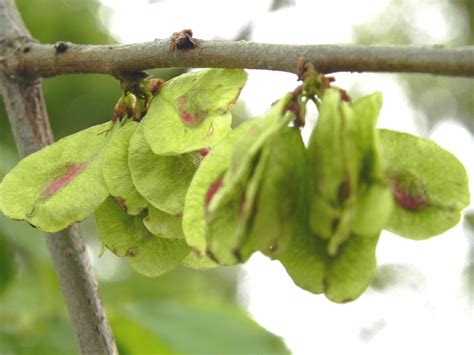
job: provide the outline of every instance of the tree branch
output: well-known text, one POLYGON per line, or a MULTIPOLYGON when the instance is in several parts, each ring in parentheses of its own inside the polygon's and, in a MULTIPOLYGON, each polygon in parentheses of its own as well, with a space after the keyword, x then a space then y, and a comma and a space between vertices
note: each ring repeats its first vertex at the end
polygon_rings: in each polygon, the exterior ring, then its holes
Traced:
MULTIPOLYGON (((117 351, 97 289, 97 283, 92 272, 91 265, 78 229, 77 224, 65 230, 54 234, 46 233, 45 237, 59 278, 65 299, 76 333, 82 353, 116 354, 117 351)), ((0 69, 0 92, 2 93, 17 147, 22 157, 32 153, 53 141, 40 82, 4 71, 0 69)), ((12 0, 0 0, 0 35, 11 39, 0 41, 0 57, 14 55, 15 49, 19 46, 27 45, 31 40, 29 32, 24 25, 12 0)))
POLYGON ((324 73, 330 73, 343 71, 358 72, 404 72, 456 76, 474 77, 474 46, 454 48, 439 46, 426 46, 422 47, 406 46, 325 45, 294 45, 268 44, 240 41, 207 41, 194 39, 197 48, 185 50, 170 50, 169 40, 157 40, 145 43, 124 45, 80 45, 68 43, 60 43, 55 45, 39 44, 25 44, 15 57, 7 58, 7 65, 12 72, 20 72, 30 76, 45 77, 75 73, 97 73, 117 75, 123 72, 141 71, 146 69, 170 67, 208 67, 231 68, 264 69, 296 73, 298 59, 303 55, 307 61, 314 63, 317 69, 324 73))

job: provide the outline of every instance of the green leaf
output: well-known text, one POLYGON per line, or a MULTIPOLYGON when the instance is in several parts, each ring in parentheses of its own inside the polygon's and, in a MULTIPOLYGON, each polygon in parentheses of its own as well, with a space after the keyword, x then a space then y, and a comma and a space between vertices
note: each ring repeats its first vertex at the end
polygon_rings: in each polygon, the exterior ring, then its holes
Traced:
POLYGON ((117 198, 126 212, 132 215, 137 215, 147 207, 147 202, 144 197, 139 194, 133 183, 128 163, 128 153, 129 141, 139 124, 133 121, 127 123, 119 129, 111 140, 104 154, 103 169, 103 176, 111 195, 117 198))
POLYGON ((412 239, 425 239, 442 233, 456 225, 460 219, 462 209, 468 205, 470 198, 467 173, 457 158, 430 140, 405 133, 386 130, 380 130, 380 134, 387 167, 387 173, 390 179, 392 191, 396 202, 394 209, 385 227, 388 230, 401 236, 412 239))
POLYGON ((19 354, 23 355, 46 354, 50 355, 73 354, 78 354, 77 339, 74 334, 74 331, 70 324, 70 321, 64 317, 46 314, 41 318, 35 318, 26 313, 13 322, 9 321, 10 324, 4 329, 0 329, 0 354, 19 354), (23 320, 27 318, 27 323, 23 320))
POLYGON ((46 263, 51 262, 51 257, 46 245, 42 237, 42 233, 38 229, 32 228, 29 224, 11 220, 0 213, 0 232, 9 242, 13 244, 15 248, 23 249, 27 253, 32 255, 39 260, 46 263))
POLYGON ((186 304, 168 301, 169 302, 158 302, 137 304, 126 307, 123 311, 124 316, 154 334, 166 345, 175 352, 182 354, 289 354, 281 339, 260 326, 239 309, 221 304, 186 304))
POLYGON ((121 315, 111 315, 110 320, 114 336, 120 354, 145 354, 150 353, 151 349, 155 354, 164 354, 169 355, 177 353, 164 343, 159 334, 156 334, 140 324, 121 315))
POLYGON ((153 207, 149 205, 148 211, 148 215, 143 219, 143 223, 149 232, 156 236, 161 238, 172 239, 184 239, 184 235, 182 229, 182 216, 175 216, 168 214, 153 207))
POLYGON ((14 257, 14 251, 6 237, 3 235, 3 231, 0 230, 0 294, 4 291, 10 282, 14 279, 16 271, 16 267, 14 257))
POLYGON ((79 132, 65 138, 30 155, 18 163, 16 167, 5 176, 0 187, 0 208, 5 215, 12 219, 25 220, 36 227, 47 232, 56 232, 63 229, 76 222, 84 219, 90 214, 105 200, 109 193, 102 174, 102 163, 104 150, 114 131, 105 136, 104 132, 110 127, 110 123, 105 123, 79 132))
POLYGON ((144 120, 144 135, 153 152, 160 155, 177 155, 213 146, 218 142, 230 131, 231 117, 229 109, 236 101, 247 78, 246 72, 240 69, 206 69, 201 71, 184 74, 169 81, 161 87, 159 93, 152 101, 144 120))
POLYGON ((179 239, 166 239, 153 236, 143 225, 141 216, 131 216, 125 213, 113 198, 109 198, 96 210, 96 220, 98 232, 101 240, 108 249, 118 256, 122 257, 126 257, 131 267, 141 274, 151 277, 158 276, 171 270, 178 266, 185 257, 189 254, 190 250, 184 241, 179 239))
POLYGON ((128 162, 134 184, 139 193, 154 207, 172 215, 180 215, 183 211, 185 196, 189 185, 199 162, 199 158, 197 153, 192 153, 175 156, 162 156, 154 154, 145 140, 143 136, 143 125, 140 125, 130 139, 129 150, 129 158, 128 162))
POLYGON ((0 156, 2 157, 0 160, 0 179, 3 179, 7 172, 11 170, 15 165, 18 161, 18 154, 14 148, 14 147, 9 144, 6 142, 0 142, 0 156))
POLYGON ((337 255, 329 260, 327 272, 325 279, 325 294, 327 298, 334 302, 343 303, 352 301, 359 297, 366 289, 372 280, 376 269, 376 262, 375 251, 379 236, 375 237, 351 235, 342 245, 337 255))

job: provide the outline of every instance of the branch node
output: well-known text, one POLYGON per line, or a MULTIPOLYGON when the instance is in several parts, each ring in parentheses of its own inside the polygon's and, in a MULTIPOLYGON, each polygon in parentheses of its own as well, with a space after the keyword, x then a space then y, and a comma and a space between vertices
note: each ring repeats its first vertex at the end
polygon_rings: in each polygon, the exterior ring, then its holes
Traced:
POLYGON ((60 41, 55 44, 54 47, 56 54, 60 54, 66 52, 69 48, 69 44, 65 42, 60 41))
POLYGON ((168 43, 168 47, 170 51, 183 50, 191 50, 196 48, 196 44, 193 38, 193 33, 191 29, 185 29, 178 32, 174 32, 170 38, 168 43))

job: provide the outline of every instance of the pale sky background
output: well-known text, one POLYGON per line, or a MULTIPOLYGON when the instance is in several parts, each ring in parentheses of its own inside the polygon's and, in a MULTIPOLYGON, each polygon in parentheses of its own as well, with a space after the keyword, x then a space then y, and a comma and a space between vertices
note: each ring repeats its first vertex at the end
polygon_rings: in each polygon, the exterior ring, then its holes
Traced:
MULTIPOLYGON (((294 354, 458 354, 473 354, 474 309, 463 289, 461 275, 468 258, 468 240, 460 224, 443 235, 427 241, 415 242, 386 233, 382 235, 377 252, 379 267, 394 263, 404 270, 411 266, 402 276, 401 282, 381 292, 370 289, 356 301, 345 305, 333 304, 320 295, 313 295, 296 287, 278 262, 273 262, 260 255, 255 255, 243 268, 239 291, 241 301, 254 319, 267 329, 281 336, 294 354)), ((102 19, 118 40, 125 43, 140 42, 169 37, 173 32, 190 27, 198 39, 233 38, 249 20, 254 24, 252 41, 297 44, 348 43, 353 41, 353 26, 365 23, 376 17, 388 4, 389 0, 369 1, 333 0, 329 1, 297 0, 296 6, 282 9, 272 13, 268 12, 271 1, 242 0, 236 1, 158 1, 138 0, 133 1, 103 0, 102 19)), ((473 136, 468 131, 449 117, 430 131, 417 131, 423 127, 424 114, 415 112, 408 102, 403 88, 394 75, 384 74, 354 74, 343 73, 335 75, 338 86, 366 94, 380 90, 385 98, 378 126, 428 136, 453 153, 463 162, 470 176, 474 176, 473 136)), ((454 17, 462 22, 463 18, 458 9, 448 5, 443 1, 408 1, 401 1, 407 9, 407 16, 412 16, 416 34, 413 38, 416 43, 432 44, 447 43, 456 35, 451 26, 454 17), (416 14, 409 12, 416 5, 416 14)), ((295 76, 279 72, 249 71, 249 80, 241 95, 252 117, 264 113, 270 104, 297 85, 295 76)), ((315 115, 313 110, 308 120, 314 125, 315 115)), ((305 134, 309 134, 311 127, 306 127, 305 134)))

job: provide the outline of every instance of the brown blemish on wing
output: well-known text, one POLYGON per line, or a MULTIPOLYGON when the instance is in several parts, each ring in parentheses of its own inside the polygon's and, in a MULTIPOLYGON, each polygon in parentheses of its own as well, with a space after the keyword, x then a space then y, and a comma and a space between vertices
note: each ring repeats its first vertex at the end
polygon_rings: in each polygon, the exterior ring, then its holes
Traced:
POLYGON ((35 215, 36 210, 36 206, 34 206, 33 209, 25 214, 26 217, 29 218, 33 217, 34 213, 35 215))
POLYGON ((339 302, 340 303, 348 303, 354 301, 354 298, 349 298, 351 297, 347 298, 339 302))
POLYGON ((206 249, 206 253, 207 257, 216 263, 219 263, 219 261, 212 252, 208 249, 206 249))
POLYGON ((131 248, 126 251, 126 256, 131 257, 133 257, 137 255, 137 249, 135 248, 131 248))
POLYGON ((273 253, 275 253, 278 249, 278 244, 274 243, 270 243, 268 246, 268 252, 273 253))
POLYGON ((68 162, 61 167, 62 172, 54 181, 49 184, 41 191, 40 196, 44 198, 49 197, 58 191, 66 186, 86 168, 88 162, 78 163, 68 162))
POLYGON ((196 248, 195 247, 191 247, 191 251, 198 257, 202 257, 202 255, 200 251, 196 248))
POLYGON ((233 254, 236 259, 239 263, 243 263, 243 260, 240 250, 236 249, 234 251, 233 249, 233 254))
POLYGON ((122 209, 126 212, 127 212, 128 208, 124 199, 120 197, 115 197, 116 202, 117 202, 122 209))
POLYGON ((247 199, 245 194, 243 194, 240 201, 239 212, 239 216, 242 217, 243 217, 244 212, 247 207, 247 199))
POLYGON ((343 203, 350 196, 351 190, 350 182, 348 180, 344 180, 340 185, 338 189, 337 196, 339 203, 343 203))
POLYGON ((323 282, 323 292, 326 292, 329 288, 330 287, 330 283, 328 279, 326 278, 328 277, 324 277, 323 282))
POLYGON ((212 135, 214 132, 214 128, 212 122, 211 123, 209 126, 208 130, 206 134, 206 138, 207 137, 213 136, 212 135))

